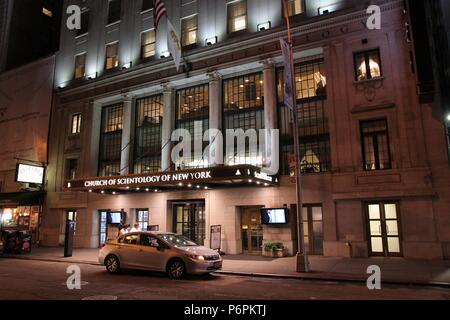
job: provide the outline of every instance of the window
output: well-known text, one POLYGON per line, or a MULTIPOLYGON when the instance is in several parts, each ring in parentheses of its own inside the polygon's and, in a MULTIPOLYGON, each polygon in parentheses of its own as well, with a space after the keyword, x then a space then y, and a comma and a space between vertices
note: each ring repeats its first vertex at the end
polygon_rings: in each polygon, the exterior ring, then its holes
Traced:
POLYGON ((324 238, 323 225, 323 217, 322 206, 312 205, 303 205, 303 218, 304 222, 303 226, 304 234, 304 241, 306 250, 308 254, 313 255, 323 255, 323 242, 324 238))
POLYGON ((66 213, 66 222, 74 222, 74 233, 76 232, 77 218, 77 211, 73 210, 68 210, 66 213))
POLYGON ((85 11, 81 13, 81 29, 78 29, 76 35, 76 36, 80 36, 88 33, 89 27, 89 11, 85 11))
POLYGON ((149 210, 147 209, 138 209, 137 212, 136 222, 139 226, 139 230, 144 231, 146 231, 148 226, 149 216, 149 210))
POLYGON ((286 1, 289 16, 294 16, 302 13, 305 11, 304 0, 287 0, 287 3, 286 1))
POLYGON ((361 122, 361 130, 364 165, 364 170, 369 171, 391 169, 391 164, 389 143, 387 122, 386 119, 379 120, 365 121, 361 122))
POLYGON ((100 221, 99 226, 100 230, 99 231, 100 235, 99 240, 99 246, 101 247, 106 243, 107 239, 107 231, 108 227, 107 220, 107 211, 103 210, 101 210, 100 212, 99 210, 99 215, 100 221))
POLYGON ((154 0, 143 0, 142 5, 142 10, 141 10, 142 12, 147 11, 151 9, 153 9, 154 4, 154 0))
POLYGON ((194 45, 197 43, 198 21, 198 16, 196 15, 189 18, 182 19, 182 46, 185 47, 192 45, 194 45))
POLYGON ((138 236, 137 234, 133 234, 131 235, 127 235, 119 239, 119 243, 123 244, 136 245, 137 245, 138 241, 138 236))
POLYGON ((151 247, 155 244, 155 243, 159 245, 159 243, 158 239, 147 234, 142 234, 141 237, 140 243, 142 246, 151 247))
POLYGON ((375 50, 367 51, 355 54, 354 56, 355 68, 356 80, 361 81, 371 79, 378 78, 382 76, 380 59, 380 53, 379 48, 375 50))
MULTIPOLYGON (((264 86, 262 73, 256 73, 225 80, 223 81, 224 103, 224 130, 234 130, 243 129, 245 132, 249 130, 257 130, 264 129, 264 86)), ((264 148, 257 148, 256 154, 250 147, 250 139, 246 139, 246 148, 245 153, 240 153, 235 149, 233 154, 227 154, 225 161, 227 165, 250 164, 250 165, 263 166, 262 155, 257 151, 264 148)))
POLYGON ((247 30, 247 4, 245 0, 244 1, 240 1, 232 3, 228 5, 228 32, 233 33, 238 31, 247 30))
POLYGON ((106 69, 108 70, 116 68, 119 66, 119 44, 117 41, 116 43, 107 45, 106 48, 106 69))
POLYGON ((53 13, 49 8, 43 7, 42 9, 42 13, 47 16, 51 18, 53 17, 53 13))
MULTIPOLYGON (((176 129, 184 129, 190 132, 191 139, 203 140, 203 133, 209 129, 209 84, 205 84, 194 87, 183 89, 177 91, 176 118, 176 129), (199 135, 195 136, 195 128, 197 124, 202 131, 204 132, 199 135)), ((175 163, 177 169, 198 168, 204 168, 209 166, 208 159, 203 159, 203 155, 195 155, 193 150, 191 150, 192 160, 184 159, 188 162, 180 163, 175 163)), ((203 142, 203 147, 207 146, 209 142, 203 142)))
POLYGON ((156 52, 156 41, 155 30, 148 30, 150 31, 143 32, 141 35, 141 57, 142 59, 146 59, 155 56, 156 52))
POLYGON ((73 134, 77 134, 81 133, 81 123, 82 115, 83 114, 80 113, 72 115, 72 119, 71 124, 72 122, 71 129, 71 133, 73 134))
POLYGON ((75 58, 75 69, 74 78, 77 79, 81 79, 85 77, 86 75, 86 53, 82 53, 84 54, 77 55, 75 58))
POLYGON ((163 105, 163 95, 157 95, 140 99, 137 100, 136 109, 135 140, 134 155, 134 174, 152 173, 159 172, 161 168, 162 133, 163 105))
POLYGON ((110 24, 119 21, 121 18, 121 0, 109 0, 108 7, 108 22, 106 23, 110 24))
POLYGON ((102 113, 102 120, 100 150, 99 176, 108 176, 120 174, 121 149, 122 141, 123 119, 123 104, 118 104, 103 108, 102 113))
MULTIPOLYGON (((296 94, 298 107, 299 127, 300 136, 301 170, 303 174, 310 174, 328 172, 331 166, 329 126, 328 128, 326 78, 323 59, 322 59, 302 63, 295 65, 296 94)), ((290 158, 293 152, 293 124, 292 113, 288 108, 284 106, 284 73, 283 69, 278 69, 278 101, 280 108, 280 113, 281 165, 281 174, 286 175, 290 175, 290 158)))
POLYGON ((71 180, 75 179, 77 178, 78 160, 76 159, 69 159, 67 160, 66 175, 66 179, 71 180))

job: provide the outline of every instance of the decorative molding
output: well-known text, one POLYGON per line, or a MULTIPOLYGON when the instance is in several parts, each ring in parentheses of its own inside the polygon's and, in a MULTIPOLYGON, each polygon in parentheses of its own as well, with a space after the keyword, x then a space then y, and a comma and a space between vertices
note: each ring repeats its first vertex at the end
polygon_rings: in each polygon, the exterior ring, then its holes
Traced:
POLYGON ((368 79, 370 80, 356 81, 355 80, 354 85, 357 91, 363 93, 365 97, 368 102, 372 102, 376 99, 377 91, 382 88, 383 88, 385 78, 383 77, 378 77, 380 78, 368 79))
POLYGON ((351 111, 352 114, 367 112, 378 110, 387 109, 391 109, 396 107, 395 103, 380 103, 382 104, 363 105, 358 105, 354 107, 351 111))

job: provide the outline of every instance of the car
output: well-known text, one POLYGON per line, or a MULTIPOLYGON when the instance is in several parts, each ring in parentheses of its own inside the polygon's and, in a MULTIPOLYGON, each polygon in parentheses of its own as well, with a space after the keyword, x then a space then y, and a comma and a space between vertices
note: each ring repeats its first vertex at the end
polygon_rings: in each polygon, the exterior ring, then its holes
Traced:
POLYGON ((208 274, 222 269, 223 260, 218 252, 197 244, 183 236, 172 233, 158 232, 137 232, 123 235, 116 240, 108 241, 99 252, 99 260, 100 264, 105 266, 107 271, 112 274, 120 273, 121 269, 132 269, 145 270, 165 273, 172 279, 182 279, 186 274, 197 275, 208 274))

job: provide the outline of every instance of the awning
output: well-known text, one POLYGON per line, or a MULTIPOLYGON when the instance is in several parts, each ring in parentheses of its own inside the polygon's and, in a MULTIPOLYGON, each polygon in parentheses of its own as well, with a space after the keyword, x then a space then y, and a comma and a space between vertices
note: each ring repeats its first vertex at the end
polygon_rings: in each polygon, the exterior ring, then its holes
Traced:
POLYGON ((242 165, 240 166, 232 166, 164 172, 149 174, 129 175, 69 180, 65 181, 65 191, 81 191, 90 192, 113 193, 142 192, 172 190, 207 189, 221 187, 254 186, 263 187, 278 186, 278 177, 269 175, 261 171, 260 168, 248 165, 242 165))
POLYGON ((0 207, 10 207, 25 206, 42 205, 44 201, 46 192, 18 192, 16 193, 0 193, 0 207))

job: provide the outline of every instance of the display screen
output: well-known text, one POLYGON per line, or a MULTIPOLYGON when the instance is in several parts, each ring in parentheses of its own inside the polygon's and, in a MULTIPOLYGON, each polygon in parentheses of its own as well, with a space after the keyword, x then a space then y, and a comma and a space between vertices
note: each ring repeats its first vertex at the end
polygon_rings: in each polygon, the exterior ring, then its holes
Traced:
POLYGON ((110 212, 109 215, 108 223, 111 224, 120 224, 122 221, 122 216, 121 212, 110 212))
POLYGON ((44 180, 44 175, 45 169, 44 167, 34 166, 22 164, 18 164, 17 167, 16 178, 16 182, 23 183, 39 184, 43 184, 44 180))
POLYGON ((287 224, 287 209, 283 208, 279 209, 268 209, 264 208, 266 209, 261 209, 261 215, 262 223, 266 225, 275 224, 287 224))

